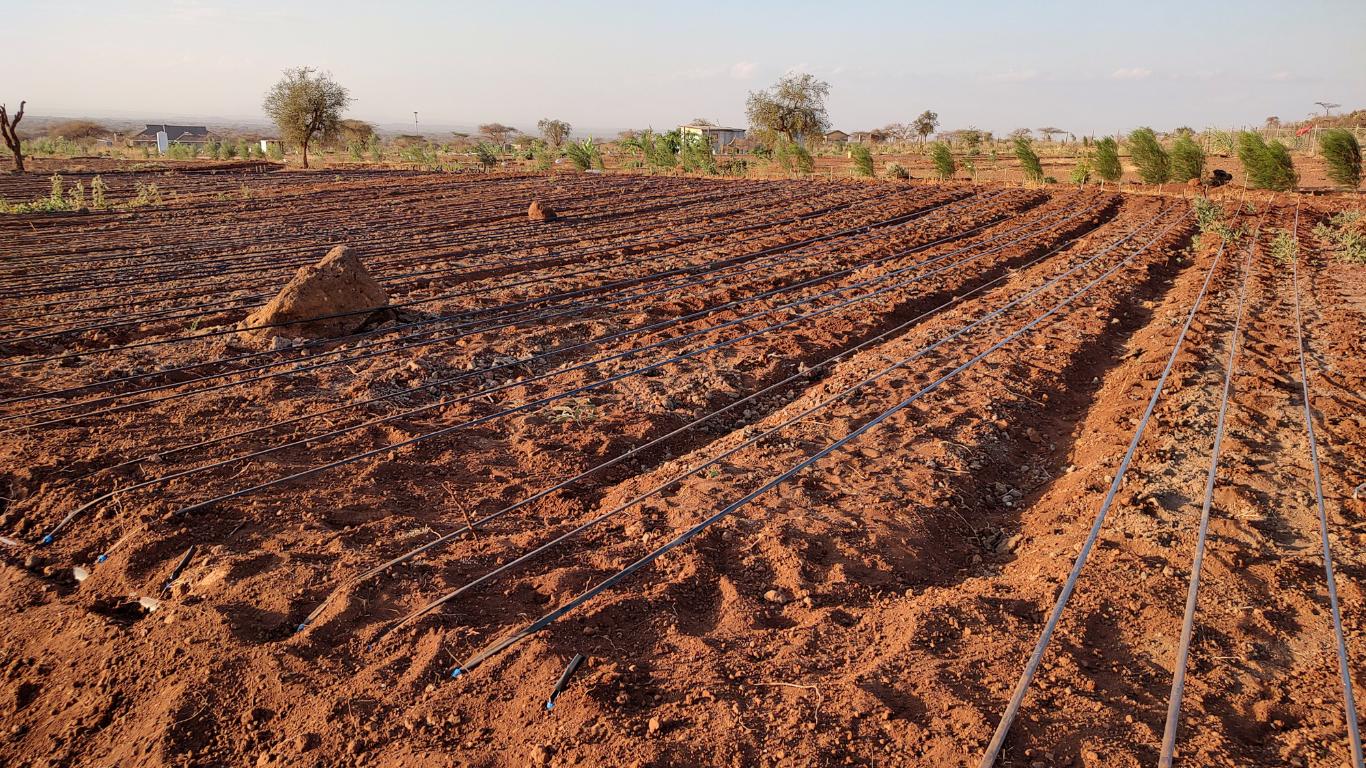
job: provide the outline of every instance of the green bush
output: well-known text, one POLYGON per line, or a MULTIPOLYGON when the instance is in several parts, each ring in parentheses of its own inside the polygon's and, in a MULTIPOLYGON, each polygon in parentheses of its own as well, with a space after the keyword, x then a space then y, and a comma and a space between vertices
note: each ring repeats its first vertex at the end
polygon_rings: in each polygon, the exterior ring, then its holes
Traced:
POLYGON ((941 180, 953 178, 957 167, 949 147, 944 142, 937 142, 931 146, 931 158, 935 168, 936 177, 941 180))
POLYGON ((1320 146, 1327 168, 1327 177, 1336 184, 1347 189, 1356 190, 1361 183, 1363 164, 1361 147, 1355 135, 1346 129, 1336 128, 1325 131, 1320 140, 1320 146))
POLYGON ((1115 138, 1107 136, 1096 142, 1095 169, 1097 175, 1105 181, 1116 183, 1122 180, 1123 171, 1119 156, 1119 148, 1115 138))
POLYGON ((486 171, 492 169, 498 163, 496 152, 494 146, 486 142, 481 141, 473 147, 473 151, 477 160, 486 171))
POLYGON ((1025 136, 1016 136, 1014 140, 1014 153, 1020 163, 1027 181, 1040 182, 1043 178, 1043 172, 1038 155, 1033 149, 1031 140, 1025 136))
POLYGON ((596 166, 600 171, 604 166, 600 153, 591 136, 581 143, 570 141, 565 145, 564 153, 577 170, 584 172, 596 166))
POLYGON ((774 160, 786 170, 807 173, 814 173, 814 160, 810 154, 805 148, 794 142, 780 142, 774 153, 774 160))
POLYGON ((1152 128, 1142 127, 1129 134, 1129 141, 1133 160, 1144 183, 1149 184, 1162 184, 1171 180, 1171 158, 1159 142, 1152 128))
POLYGON ((850 144, 849 149, 849 155, 852 160, 851 172, 855 177, 874 177, 874 163, 870 150, 863 144, 850 144))
POLYGON ((1237 154, 1249 181, 1249 185, 1255 188, 1277 191, 1291 191, 1297 186, 1299 178, 1293 167, 1293 162, 1285 146, 1278 141, 1272 141, 1269 145, 1258 132, 1244 131, 1239 134, 1237 154))
POLYGON ((898 162, 893 161, 886 163, 884 170, 884 178, 891 179, 910 180, 910 174, 908 170, 898 162))
POLYGON ((1204 152, 1196 142, 1189 136, 1183 134, 1174 140, 1171 152, 1172 180, 1176 182, 1184 182, 1194 179, 1202 179, 1205 160, 1204 152))

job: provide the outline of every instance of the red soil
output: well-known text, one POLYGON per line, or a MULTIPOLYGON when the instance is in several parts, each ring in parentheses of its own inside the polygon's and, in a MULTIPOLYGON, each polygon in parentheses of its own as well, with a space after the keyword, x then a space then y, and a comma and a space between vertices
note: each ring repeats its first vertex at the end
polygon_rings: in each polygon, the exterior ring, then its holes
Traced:
MULTIPOLYGON (((607 177, 223 174, 159 176, 164 203, 123 211, 0 217, 0 290, 5 291, 0 456, 4 492, 0 573, 5 681, 0 756, 5 765, 977 765, 1220 246, 1179 197, 982 186, 607 177), (332 244, 353 245, 397 308, 344 344, 274 350, 226 331, 332 244), (1027 331, 854 440, 531 637, 452 681, 451 669, 882 414, 1114 268, 1114 272, 1027 331), (358 574, 775 384, 765 395, 365 581, 358 574), (661 483, 667 488, 536 559, 379 638, 401 616, 661 483), (222 460, 222 466, 117 495, 80 513, 45 546, 38 543, 67 514, 105 493, 222 460), (371 457, 179 515, 186 507, 368 451, 371 457), (876 381, 746 448, 741 443, 904 359, 876 381), (589 657, 550 711, 545 698, 575 652, 589 657), (528 223, 530 199, 553 205, 561 221, 528 223), (998 309, 1003 311, 927 354, 916 353, 998 309), (260 431, 174 453, 172 449, 261 427, 260 431), (1056 277, 1057 286, 1015 305, 1012 300, 1056 277), (190 546, 197 549, 173 585, 165 583, 190 546), (299 445, 242 461, 236 457, 293 441, 299 445), (127 382, 55 393, 123 376, 127 382)), ((1269 255, 1270 228, 1293 229, 1296 199, 1252 195, 1263 228, 1226 249, 1119 494, 998 765, 1152 765, 1156 758, 1244 258, 1256 243, 1180 732, 1181 765, 1341 765, 1347 754, 1301 403, 1290 270, 1269 255)), ((1304 328, 1338 585, 1353 662, 1361 659, 1362 478, 1363 268, 1333 261, 1311 230, 1346 201, 1299 199, 1304 328)), ((44 194, 36 180, 4 180, 0 194, 44 194)), ((109 176, 113 201, 131 199, 137 179, 109 176)))

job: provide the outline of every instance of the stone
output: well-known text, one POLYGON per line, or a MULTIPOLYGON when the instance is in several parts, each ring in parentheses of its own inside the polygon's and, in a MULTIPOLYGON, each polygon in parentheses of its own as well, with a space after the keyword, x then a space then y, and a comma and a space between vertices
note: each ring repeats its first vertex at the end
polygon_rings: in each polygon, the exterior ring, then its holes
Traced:
POLYGON ((531 221, 552 221, 558 219, 558 214, 549 205, 535 199, 530 205, 528 211, 528 216, 531 221))
POLYGON ((541 766, 548 765, 555 752, 551 747, 543 745, 537 745, 532 748, 530 755, 531 760, 534 765, 541 766))
POLYGON ((780 589, 769 589, 764 595, 764 600, 781 605, 788 602, 788 597, 780 589))
POLYGON ((241 327, 245 330, 258 329, 254 332, 262 338, 290 337, 331 338, 352 333, 368 320, 371 312, 388 306, 388 295, 366 270, 354 248, 339 246, 332 249, 317 265, 302 267, 295 276, 269 303, 246 318, 241 327))
POLYGON ((24 564, 25 568, 32 571, 35 571, 43 567, 45 561, 42 555, 35 554, 31 554, 26 557, 24 564))
POLYGON ((1017 534, 1002 541, 996 548, 997 554, 1007 554, 1015 551, 1023 540, 1023 535, 1017 534))
POLYGON ((648 730, 651 735, 657 734, 662 729, 662 725, 658 717, 652 717, 648 723, 648 730))

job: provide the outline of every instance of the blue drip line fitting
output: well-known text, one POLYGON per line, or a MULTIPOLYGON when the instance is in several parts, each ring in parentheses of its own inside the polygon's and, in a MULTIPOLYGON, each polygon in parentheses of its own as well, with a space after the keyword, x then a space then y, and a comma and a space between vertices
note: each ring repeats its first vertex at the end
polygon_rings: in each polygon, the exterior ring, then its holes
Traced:
POLYGON ((463 672, 463 670, 457 667, 452 671, 451 676, 453 678, 460 676, 463 672))
POLYGON ((42 541, 43 544, 51 544, 54 540, 52 535, 45 535, 42 541))
POLYGON ((98 563, 102 563, 106 561, 108 556, 105 554, 103 554, 98 557, 96 562, 98 563))

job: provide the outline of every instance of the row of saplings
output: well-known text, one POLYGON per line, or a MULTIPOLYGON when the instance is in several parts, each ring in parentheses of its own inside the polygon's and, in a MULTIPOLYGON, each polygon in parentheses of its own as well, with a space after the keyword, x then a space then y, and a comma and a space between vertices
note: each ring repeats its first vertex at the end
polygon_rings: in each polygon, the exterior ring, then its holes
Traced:
MULTIPOLYGON (((1173 141, 1170 150, 1164 147, 1153 130, 1145 127, 1133 131, 1128 137, 1130 156, 1143 182, 1147 184, 1210 182, 1217 186, 1230 177, 1218 170, 1208 180, 1205 176, 1205 152, 1190 133, 1181 133, 1173 141)), ((1244 130, 1238 135, 1237 155, 1251 187, 1277 191, 1292 191, 1300 179, 1288 150, 1280 141, 1266 142, 1261 134, 1244 130)), ((1355 135, 1346 129, 1331 129, 1320 138, 1320 147, 1329 179, 1344 189, 1356 190, 1361 182, 1363 167, 1361 147, 1355 135)), ((1111 136, 1099 140, 1079 158, 1070 178, 1070 183, 1087 183, 1094 177, 1117 184, 1123 177, 1119 143, 1111 136)), ((1028 182, 1057 182, 1051 177, 1045 177, 1040 160, 1029 138, 1021 136, 1013 139, 1013 150, 1028 182)), ((951 179, 959 168, 948 146, 941 142, 930 148, 937 178, 951 179)), ((850 149, 854 175, 873 176, 873 158, 866 145, 853 145, 850 149)), ((909 171, 897 163, 888 163, 884 172, 888 178, 909 179, 909 171)))

